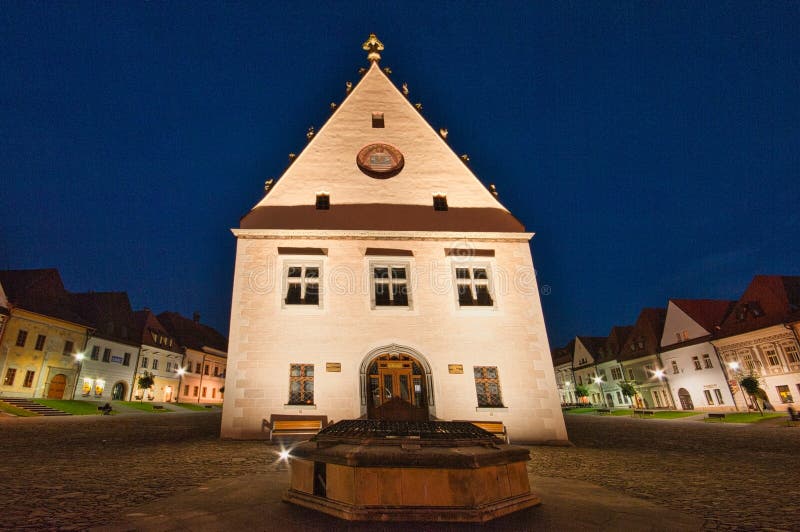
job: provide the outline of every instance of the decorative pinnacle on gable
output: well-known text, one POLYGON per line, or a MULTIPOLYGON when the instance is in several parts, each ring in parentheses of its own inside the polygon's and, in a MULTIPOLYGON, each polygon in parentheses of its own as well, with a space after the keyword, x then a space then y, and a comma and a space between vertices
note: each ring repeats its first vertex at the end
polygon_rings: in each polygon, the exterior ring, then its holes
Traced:
POLYGON ((382 42, 378 39, 374 33, 371 33, 368 39, 362 44, 362 49, 369 52, 367 57, 370 62, 378 62, 381 58, 379 52, 384 50, 384 46, 382 42))

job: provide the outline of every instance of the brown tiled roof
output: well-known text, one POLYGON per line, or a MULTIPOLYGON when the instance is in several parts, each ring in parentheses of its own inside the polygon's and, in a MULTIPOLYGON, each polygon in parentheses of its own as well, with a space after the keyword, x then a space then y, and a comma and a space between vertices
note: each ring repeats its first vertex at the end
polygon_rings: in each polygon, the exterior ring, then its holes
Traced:
POLYGON ((74 309, 84 320, 95 328, 95 336, 123 342, 139 344, 140 340, 127 292, 88 292, 86 293, 71 293, 70 297, 74 309))
POLYGON ((73 310, 70 297, 64 286, 58 270, 54 269, 32 269, 30 270, 10 270, 0 271, 0 280, 10 304, 36 313, 57 318, 81 325, 87 325, 85 320, 73 310))
POLYGON ((168 348, 157 343, 153 337, 153 332, 173 340, 175 344, 168 349, 177 352, 179 349, 179 343, 160 322, 152 311, 148 309, 134 312, 134 318, 136 326, 136 331, 142 344, 162 348, 168 348))
POLYGON ((606 340, 606 350, 609 356, 618 357, 620 354, 621 350, 630 334, 633 331, 634 327, 630 325, 626 326, 613 326, 606 340))
POLYGON ((592 356, 595 362, 598 363, 604 359, 605 353, 605 346, 607 339, 606 337, 597 337, 579 336, 578 338, 587 350, 592 356))
POLYGON ((269 206, 257 207, 241 219, 240 224, 241 229, 291 229, 306 230, 315 229, 338 230, 415 231, 515 232, 525 232, 524 225, 509 212, 498 208, 462 208, 452 207, 445 211, 434 211, 433 206, 385 204, 354 204, 332 205, 330 210, 317 210, 313 204, 292 206, 269 206))
POLYGON ((227 347, 228 341, 223 335, 211 327, 187 318, 175 312, 164 312, 158 315, 159 322, 163 324, 177 340, 181 346, 199 350, 206 346, 220 351, 227 352, 227 347))
POLYGON ((713 333, 728 314, 734 305, 736 301, 701 299, 671 299, 671 301, 708 332, 713 333))
POLYGON ((618 357, 619 360, 630 360, 641 357, 646 355, 655 354, 659 351, 660 341, 662 336, 666 315, 666 309, 660 308, 646 308, 641 311, 633 328, 622 348, 618 357))
POLYGON ((718 331, 718 336, 728 336, 800 319, 800 276, 759 275, 754 277, 748 287, 723 322, 718 331))

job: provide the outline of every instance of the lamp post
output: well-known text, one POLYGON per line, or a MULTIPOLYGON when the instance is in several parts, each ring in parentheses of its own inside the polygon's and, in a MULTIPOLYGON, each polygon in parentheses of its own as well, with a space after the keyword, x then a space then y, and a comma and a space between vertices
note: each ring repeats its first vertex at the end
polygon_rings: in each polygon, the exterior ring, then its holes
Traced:
POLYGON ((73 392, 73 400, 75 400, 75 396, 77 392, 78 383, 80 378, 82 367, 82 361, 85 356, 83 353, 78 353, 74 355, 76 361, 78 365, 73 392))
POLYGON ((179 381, 178 390, 176 396, 176 403, 180 403, 180 397, 182 385, 182 378, 186 371, 187 370, 183 367, 179 367, 177 371, 177 373, 179 377, 179 381))
POLYGON ((598 386, 603 404, 607 409, 609 406, 607 403, 602 386, 602 382, 603 382, 602 378, 598 375, 596 375, 593 380, 594 380, 594 383, 598 386))
MULTIPOLYGON (((571 382, 569 381, 565 381, 564 383, 566 391, 566 394, 565 399, 572 399, 571 398, 571 396, 569 394, 569 388, 571 384, 571 382)), ((575 401, 567 401, 565 400, 565 403, 571 403, 575 401)))
MULTIPOLYGON (((733 371, 734 379, 736 381, 738 386, 741 390, 744 401, 744 405, 746 409, 749 409, 749 405, 747 399, 747 397, 744 390, 739 382, 738 375, 739 377, 739 369, 740 367, 738 361, 733 361, 728 363, 729 368, 733 371)), ((735 397, 734 399, 734 405, 735 403, 735 397)))

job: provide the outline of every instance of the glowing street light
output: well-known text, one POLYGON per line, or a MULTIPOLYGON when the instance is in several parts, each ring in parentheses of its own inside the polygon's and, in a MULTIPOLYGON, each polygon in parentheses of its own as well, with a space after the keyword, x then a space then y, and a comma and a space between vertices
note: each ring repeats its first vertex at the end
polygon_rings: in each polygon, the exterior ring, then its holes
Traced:
POLYGON ((179 381, 178 390, 176 396, 176 403, 178 403, 180 398, 181 391, 182 385, 182 378, 183 376, 186 372, 186 368, 182 367, 179 367, 176 371, 176 372, 179 377, 179 381))
POLYGON ((654 376, 660 380, 661 379, 664 377, 664 373, 663 369, 658 369, 654 372, 654 376))
POLYGON ((85 357, 85 353, 77 353, 73 355, 78 366, 75 378, 75 382, 73 391, 73 395, 72 399, 74 400, 77 392, 77 388, 80 376, 81 375, 82 363, 85 357))

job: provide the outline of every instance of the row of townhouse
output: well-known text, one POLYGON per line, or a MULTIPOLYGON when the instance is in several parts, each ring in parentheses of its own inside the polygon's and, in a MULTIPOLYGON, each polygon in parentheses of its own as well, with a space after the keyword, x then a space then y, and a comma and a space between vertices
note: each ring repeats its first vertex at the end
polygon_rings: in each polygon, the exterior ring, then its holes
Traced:
POLYGON ((147 308, 134 312, 125 292, 99 292, 73 293, 66 290, 57 270, 53 269, 0 271, 0 397, 111 400, 144 400, 166 402, 222 403, 227 359, 227 339, 212 328, 199 322, 198 313, 191 320, 173 312, 163 312, 157 316, 147 308), (139 388, 138 381, 146 372, 154 376, 154 385, 147 389, 139 388))
POLYGON ((744 376, 756 376, 766 394, 768 405, 783 411, 800 399, 800 276, 760 276, 755 276, 738 301, 714 300, 670 299, 666 308, 647 308, 642 310, 633 326, 614 326, 607 337, 577 336, 565 346, 553 350, 554 369, 562 405, 586 402, 609 407, 672 408, 682 410, 745 410, 758 408, 738 384, 744 376), (629 399, 620 386, 626 382, 634 384, 638 393, 629 399), (587 397, 577 397, 576 385, 589 392, 587 397))

